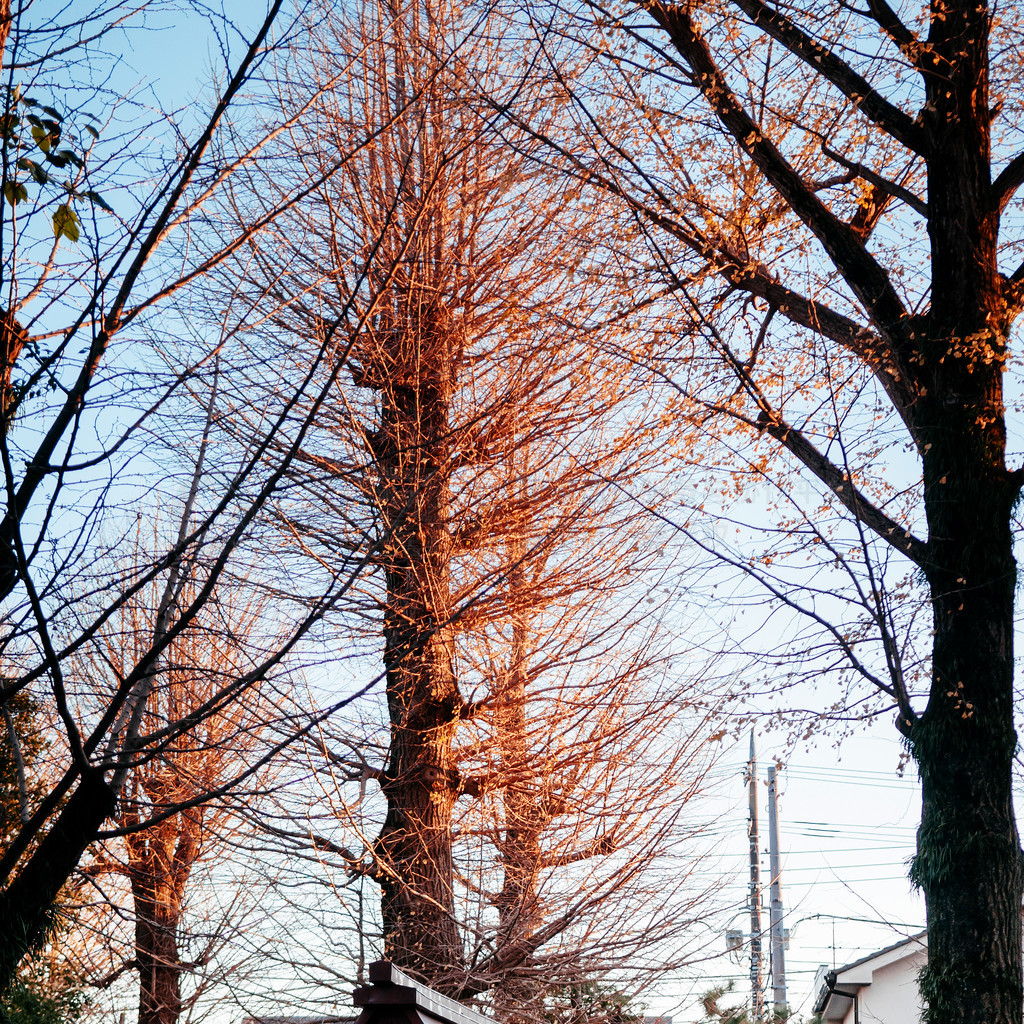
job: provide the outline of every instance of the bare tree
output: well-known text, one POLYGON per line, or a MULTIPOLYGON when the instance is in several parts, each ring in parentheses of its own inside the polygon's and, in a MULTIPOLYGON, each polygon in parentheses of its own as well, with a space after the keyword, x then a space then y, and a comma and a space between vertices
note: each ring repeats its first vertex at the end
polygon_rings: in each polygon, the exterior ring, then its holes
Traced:
MULTIPOLYGON (((202 991, 196 985, 186 1003, 182 990, 182 977, 204 973, 220 948, 220 936, 210 934, 200 950, 183 957, 181 943, 188 940, 186 912, 194 868, 223 854, 239 825, 233 797, 200 804, 196 799, 217 792, 260 760, 272 740, 263 735, 280 710, 280 697, 271 698, 260 685, 176 734, 149 759, 140 761, 122 789, 111 831, 116 833, 85 866, 88 877, 105 879, 104 895, 119 875, 126 880, 132 911, 115 908, 110 917, 134 920, 134 940, 128 960, 108 967, 103 981, 108 984, 125 969, 135 969, 139 979, 139 1024, 175 1024, 202 991)), ((253 639, 268 637, 265 600, 237 583, 229 590, 222 587, 195 620, 194 627, 166 647, 144 712, 145 732, 158 732, 169 722, 183 722, 258 664, 258 654, 248 646, 253 639)), ((94 680, 108 679, 112 691, 150 646, 161 594, 152 584, 138 593, 105 624, 100 645, 80 671, 94 680)), ((185 572, 173 600, 176 605, 190 604, 203 581, 185 572)), ((246 785, 246 802, 253 803, 265 781, 263 771, 246 785)), ((149 564, 145 546, 137 540, 138 564, 149 564)), ((222 921, 217 930, 229 931, 233 922, 222 921)))
MULTIPOLYGON (((122 25, 137 8, 112 2, 66 24, 34 22, 32 5, 22 5, 9 24, 5 66, 24 81, 4 91, 2 189, 6 208, 0 240, 5 295, 0 450, 7 506, 0 528, 0 591, 6 602, 0 650, 6 670, 0 705, 27 694, 60 724, 58 767, 37 793, 26 779, 27 813, 0 853, 0 988, 8 984, 19 961, 41 934, 51 902, 123 798, 142 793, 133 773, 187 747, 208 719, 226 720, 292 654, 353 581, 347 567, 304 577, 305 589, 279 604, 274 630, 248 639, 249 662, 183 704, 159 704, 158 683, 172 653, 202 640, 206 613, 227 578, 252 566, 254 538, 269 500, 280 490, 310 417, 329 391, 331 376, 317 380, 319 362, 264 408, 264 421, 243 452, 204 463, 221 401, 232 402, 232 334, 209 324, 197 329, 185 316, 157 315, 174 298, 187 311, 186 292, 345 162, 358 141, 333 154, 332 162, 261 215, 230 232, 211 215, 230 178, 254 161, 283 124, 240 146, 225 118, 268 52, 282 5, 274 1, 251 36, 242 39, 226 21, 223 53, 241 52, 194 137, 172 131, 165 166, 154 171, 154 145, 143 126, 90 120, 76 104, 104 99, 88 85, 100 58, 88 44, 105 26, 122 25), (179 534, 145 563, 112 571, 107 553, 124 543, 157 476, 179 472, 186 451, 179 534), (102 647, 106 628, 153 586, 161 593, 149 631, 107 689, 77 671, 86 653, 102 647), (56 78, 76 113, 58 110, 56 78), (300 395, 307 420, 293 416, 300 395), (62 63, 72 49, 78 62, 62 63)), ((132 829, 184 827, 199 820, 203 801, 256 774, 275 748, 175 805, 170 796, 145 805, 132 829)), ((289 743, 311 723, 282 716, 276 747, 289 743)))
MULTIPOLYGON (((321 96, 279 163, 319 168, 356 122, 371 142, 299 212, 279 225, 279 245, 252 247, 234 280, 244 296, 247 280, 275 301, 256 358, 273 366, 296 360, 310 343, 333 338, 344 374, 301 455, 292 495, 278 506, 283 523, 306 556, 333 565, 373 549, 378 574, 365 582, 365 637, 382 636, 388 711, 387 741, 326 741, 332 769, 350 782, 376 780, 383 796, 382 823, 372 836, 376 803, 332 795, 343 829, 310 829, 317 854, 381 886, 384 954, 443 990, 465 996, 504 986, 503 1008, 528 989, 535 1004, 552 984, 619 966, 640 944, 677 934, 692 905, 640 916, 660 855, 675 849, 678 807, 701 786, 703 709, 691 737, 669 739, 681 701, 652 682, 668 657, 651 646, 639 605, 644 569, 658 570, 657 544, 621 499, 626 481, 655 471, 657 430, 629 373, 585 367, 588 346, 605 339, 570 318, 605 298, 595 275, 581 272, 580 229, 588 217, 577 186, 542 173, 525 135, 518 154, 497 131, 482 92, 508 69, 496 61, 509 23, 433 2, 406 6, 377 3, 319 16, 309 52, 293 55, 287 74, 302 66, 321 96), (624 769, 646 739, 651 760, 624 769), (613 940, 611 925, 633 914, 634 924, 613 940)), ((262 176, 251 189, 259 197, 288 189, 287 177, 262 176)), ((271 827, 280 838, 303 838, 285 823, 271 827)))

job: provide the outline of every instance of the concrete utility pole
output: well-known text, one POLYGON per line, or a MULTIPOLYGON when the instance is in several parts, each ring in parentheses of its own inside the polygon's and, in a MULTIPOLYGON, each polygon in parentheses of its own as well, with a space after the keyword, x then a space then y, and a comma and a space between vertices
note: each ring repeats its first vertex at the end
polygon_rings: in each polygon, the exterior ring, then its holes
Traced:
POLYGON ((764 1014, 764 1003, 761 934, 761 910, 760 862, 757 793, 757 769, 753 731, 750 738, 750 750, 747 774, 749 801, 749 821, 748 828, 750 871, 750 891, 749 898, 750 920, 750 977, 752 997, 752 1017, 755 1022, 763 1021, 764 1014))
POLYGON ((780 862, 776 767, 768 768, 768 791, 770 874, 770 912, 772 980, 774 1009, 777 1014, 785 1014, 788 1008, 785 969, 783 914, 780 877, 781 869, 780 862))

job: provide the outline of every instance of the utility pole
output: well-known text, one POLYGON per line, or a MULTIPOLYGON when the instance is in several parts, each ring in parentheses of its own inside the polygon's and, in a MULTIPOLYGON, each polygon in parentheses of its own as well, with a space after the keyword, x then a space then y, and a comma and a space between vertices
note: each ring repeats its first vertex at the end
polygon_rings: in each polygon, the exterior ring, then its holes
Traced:
POLYGON ((769 848, 770 856, 770 914, 773 1003, 776 1014, 785 1014, 788 1009, 785 969, 783 914, 780 873, 781 869, 780 862, 776 768, 772 765, 768 770, 769 848))
POLYGON ((749 898, 750 920, 750 976, 752 999, 752 1017, 755 1022, 761 1022, 764 1017, 764 1003, 761 938, 762 933, 761 911, 760 861, 757 792, 757 767, 753 732, 751 732, 749 760, 747 771, 749 802, 749 819, 748 828, 750 871, 750 891, 749 898))

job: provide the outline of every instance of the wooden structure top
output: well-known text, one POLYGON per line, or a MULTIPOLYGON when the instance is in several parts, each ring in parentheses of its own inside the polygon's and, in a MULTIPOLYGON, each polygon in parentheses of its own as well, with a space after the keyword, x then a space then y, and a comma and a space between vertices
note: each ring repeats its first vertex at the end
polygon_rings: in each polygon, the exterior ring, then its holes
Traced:
POLYGON ((388 961, 377 961, 369 964, 368 973, 371 984, 356 989, 353 995, 354 1006, 362 1008, 355 1024, 495 1024, 492 1019, 436 991, 405 974, 388 961))

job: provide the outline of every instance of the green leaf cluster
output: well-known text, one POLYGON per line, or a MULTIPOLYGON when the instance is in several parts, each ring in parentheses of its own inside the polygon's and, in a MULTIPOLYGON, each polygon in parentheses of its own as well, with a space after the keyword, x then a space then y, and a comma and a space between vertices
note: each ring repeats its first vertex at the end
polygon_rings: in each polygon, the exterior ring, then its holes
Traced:
POLYGON ((705 1013, 703 1020, 715 1024, 783 1024, 787 1021, 795 1021, 790 1012, 779 1012, 770 1007, 760 1021, 754 1018, 748 1006, 725 1007, 721 1005, 722 998, 733 991, 734 983, 730 982, 712 989, 703 995, 701 1000, 705 1013))
POLYGON ((80 238, 80 223, 76 214, 69 204, 65 203, 58 206, 52 215, 53 231, 56 238, 65 237, 74 242, 80 238))
MULTIPOLYGON (((30 181, 40 186, 53 184, 53 172, 71 167, 81 170, 85 167, 87 152, 77 152, 65 133, 65 118, 57 109, 22 94, 19 87, 9 88, 5 114, 0 119, 0 139, 6 152, 15 156, 13 168, 8 165, 7 175, 2 187, 3 197, 12 208, 30 198, 24 181, 17 178, 16 171, 24 171, 30 181)), ((54 237, 77 241, 81 233, 81 221, 71 205, 71 200, 85 200, 110 213, 115 212, 97 190, 77 190, 70 181, 64 181, 63 186, 68 198, 59 204, 51 216, 54 237)), ((86 123, 83 130, 97 140, 100 133, 94 124, 86 123)))
POLYGON ((3 193, 5 198, 11 206, 16 206, 19 202, 24 201, 29 196, 26 187, 22 184, 9 181, 3 185, 3 193))
POLYGON ((86 1007, 87 1001, 80 989, 65 983, 49 988, 25 979, 20 979, 0 1005, 0 1024, 72 1024, 79 1020, 86 1007))

